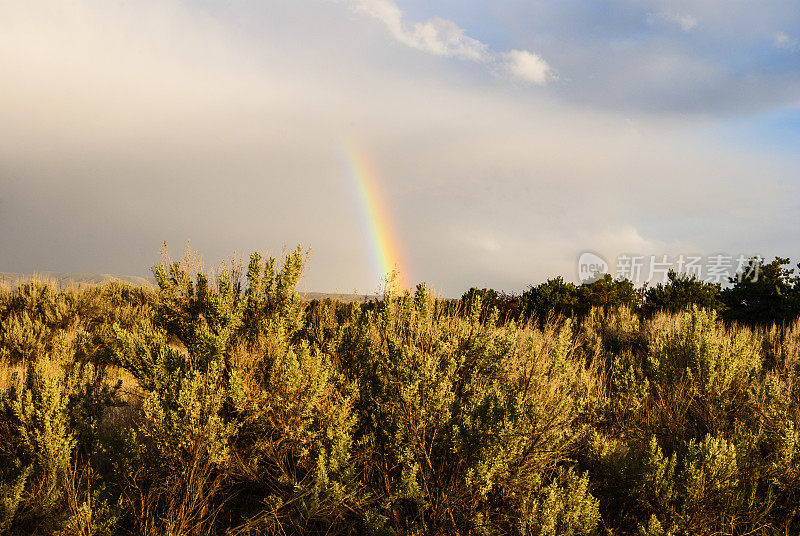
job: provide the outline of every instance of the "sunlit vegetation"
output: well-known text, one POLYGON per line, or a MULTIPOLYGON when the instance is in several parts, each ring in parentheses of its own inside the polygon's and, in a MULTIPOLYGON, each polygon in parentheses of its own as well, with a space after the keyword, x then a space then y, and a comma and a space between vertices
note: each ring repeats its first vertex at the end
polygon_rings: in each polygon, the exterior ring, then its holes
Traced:
POLYGON ((800 323, 796 321, 798 284, 781 258, 770 264, 760 284, 745 282, 724 289, 672 274, 670 282, 643 291, 608 277, 586 286, 551 280, 516 296, 473 288, 460 302, 438 299, 422 285, 365 303, 301 300, 295 289, 303 269, 304 254, 299 249, 278 262, 253 254, 247 267, 226 266, 211 274, 190 258, 155 266, 156 289, 113 283, 64 290, 39 282, 0 290, 0 533, 18 535, 474 534, 479 535, 784 535, 800 533, 800 323))

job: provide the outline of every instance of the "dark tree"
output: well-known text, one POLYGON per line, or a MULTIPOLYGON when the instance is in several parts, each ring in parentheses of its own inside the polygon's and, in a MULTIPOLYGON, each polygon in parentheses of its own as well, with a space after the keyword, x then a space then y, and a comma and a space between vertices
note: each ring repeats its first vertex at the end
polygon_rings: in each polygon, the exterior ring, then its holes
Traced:
POLYGON ((523 314, 529 318, 534 318, 542 322, 553 316, 569 316, 575 313, 578 306, 578 289, 576 285, 570 282, 565 282, 562 277, 558 276, 536 286, 532 286, 524 292, 521 298, 523 314))
POLYGON ((733 286, 722 291, 721 296, 727 310, 724 316, 727 320, 735 321, 751 325, 768 325, 774 323, 782 323, 795 319, 800 313, 800 277, 794 275, 794 269, 785 267, 790 262, 789 258, 777 257, 771 263, 765 264, 758 258, 752 258, 744 272, 730 279, 733 286))
POLYGON ((485 320, 496 307, 498 311, 498 319, 503 322, 511 320, 516 320, 520 317, 521 307, 521 301, 518 295, 499 292, 493 289, 487 288, 480 289, 476 287, 472 287, 462 295, 460 302, 462 311, 469 311, 476 299, 480 298, 481 302, 481 320, 485 320))
POLYGON ((604 274, 604 276, 591 283, 584 283, 578 287, 578 313, 584 315, 593 307, 601 307, 605 310, 617 307, 625 306, 637 312, 642 302, 642 291, 635 288, 633 282, 627 279, 615 279, 609 274, 604 274))
POLYGON ((668 282, 658 284, 645 292, 645 300, 642 311, 646 314, 652 314, 658 311, 673 313, 688 309, 695 305, 701 308, 720 310, 725 309, 721 297, 721 285, 704 282, 697 278, 694 274, 690 276, 684 273, 678 273, 673 270, 668 271, 668 282))

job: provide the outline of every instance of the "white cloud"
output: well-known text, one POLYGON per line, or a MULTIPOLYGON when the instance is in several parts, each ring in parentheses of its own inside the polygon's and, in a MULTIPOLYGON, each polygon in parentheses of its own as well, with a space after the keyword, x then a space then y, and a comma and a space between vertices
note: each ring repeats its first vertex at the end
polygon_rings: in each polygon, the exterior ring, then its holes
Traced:
POLYGON ((538 85, 543 85, 556 79, 553 69, 540 55, 524 50, 516 50, 498 54, 491 51, 487 45, 466 35, 463 29, 451 20, 435 17, 423 22, 406 23, 403 11, 391 0, 344 0, 352 11, 369 16, 383 23, 397 41, 412 48, 443 57, 453 57, 465 60, 488 63, 500 64, 503 70, 513 76, 538 85))
POLYGON ((541 86, 556 78, 556 76, 551 67, 541 56, 524 50, 513 50, 502 55, 504 59, 504 64, 508 71, 514 76, 521 79, 541 86))
POLYGON ((774 45, 778 48, 789 50, 796 50, 798 47, 798 40, 792 38, 787 34, 783 32, 775 32, 773 36, 774 41, 774 45))
POLYGON ((370 16, 383 23, 397 41, 413 48, 436 55, 446 57, 454 57, 466 60, 477 61, 488 61, 490 57, 487 45, 465 35, 464 30, 451 20, 435 17, 423 22, 405 23, 403 13, 392 0, 351 0, 347 2, 353 11, 370 16))
POLYGON ((698 26, 698 20, 693 16, 684 14, 661 12, 659 13, 652 13, 648 15, 648 22, 652 24, 659 21, 678 25, 685 32, 689 32, 698 26))

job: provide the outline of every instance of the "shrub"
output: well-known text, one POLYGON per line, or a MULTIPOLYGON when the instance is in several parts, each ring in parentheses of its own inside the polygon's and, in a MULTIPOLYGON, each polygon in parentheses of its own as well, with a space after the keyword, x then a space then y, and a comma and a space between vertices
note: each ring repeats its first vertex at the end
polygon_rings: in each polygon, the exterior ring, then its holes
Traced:
POLYGON ((139 289, 118 283, 61 290, 36 282, 0 292, 0 531, 11 534, 196 536, 262 534, 460 534, 700 536, 796 534, 800 531, 800 366, 797 322, 772 324, 753 329, 719 320, 715 311, 699 308, 639 315, 640 293, 626 283, 605 278, 579 287, 556 280, 530 290, 521 300, 538 318, 532 324, 504 311, 503 295, 473 288, 460 304, 435 298, 422 283, 412 292, 388 291, 368 303, 304 302, 295 290, 306 259, 299 248, 279 262, 253 254, 245 271, 231 262, 215 273, 204 271, 194 256, 155 266, 157 289, 139 289))

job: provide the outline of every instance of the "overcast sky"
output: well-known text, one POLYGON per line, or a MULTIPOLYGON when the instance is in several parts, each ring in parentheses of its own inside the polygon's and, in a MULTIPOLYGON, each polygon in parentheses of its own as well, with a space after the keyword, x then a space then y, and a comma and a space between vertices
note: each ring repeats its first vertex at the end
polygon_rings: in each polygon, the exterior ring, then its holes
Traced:
POLYGON ((426 282, 445 295, 458 295, 473 284, 515 291, 559 273, 575 279, 577 255, 588 249, 612 258, 620 253, 796 255, 800 225, 800 13, 794 0, 521 0, 488 2, 473 0, 229 0, 181 1, 0 0, 0 271, 96 272, 147 275, 165 239, 178 256, 188 241, 211 264, 234 252, 266 251, 276 255, 298 244, 312 249, 303 288, 321 291, 373 291, 377 282, 369 236, 364 233, 362 207, 346 164, 344 140, 355 142, 371 160, 402 254, 406 279, 426 282))

